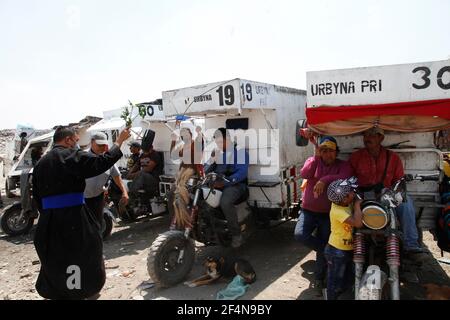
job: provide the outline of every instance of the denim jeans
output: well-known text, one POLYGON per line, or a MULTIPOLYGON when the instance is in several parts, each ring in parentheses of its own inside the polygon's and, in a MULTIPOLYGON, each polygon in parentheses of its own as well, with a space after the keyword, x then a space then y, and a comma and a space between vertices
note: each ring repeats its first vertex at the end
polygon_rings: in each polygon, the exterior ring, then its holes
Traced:
POLYGON ((225 216, 227 220, 228 228, 232 236, 238 236, 241 234, 240 227, 238 221, 237 210, 234 204, 238 200, 246 193, 247 186, 243 183, 239 183, 234 185, 230 186, 224 188, 220 202, 221 209, 225 216))
POLYGON ((327 300, 336 300, 339 294, 345 290, 351 279, 352 271, 352 259, 353 251, 351 250, 347 251, 338 249, 328 244, 324 250, 324 255, 326 259, 328 267, 327 280, 327 300))
POLYGON ((326 262, 323 253, 325 247, 328 242, 330 234, 330 223, 329 214, 312 212, 305 209, 302 209, 296 225, 294 235, 296 240, 302 243, 312 250, 316 251, 315 276, 315 280, 324 280, 326 273, 326 262), (312 234, 317 227, 317 233, 315 237, 312 234))
POLYGON ((418 237, 418 233, 416 225, 416 218, 414 204, 412 198, 408 195, 406 201, 396 208, 396 213, 398 218, 399 218, 403 234, 403 246, 404 250, 419 248, 418 237))

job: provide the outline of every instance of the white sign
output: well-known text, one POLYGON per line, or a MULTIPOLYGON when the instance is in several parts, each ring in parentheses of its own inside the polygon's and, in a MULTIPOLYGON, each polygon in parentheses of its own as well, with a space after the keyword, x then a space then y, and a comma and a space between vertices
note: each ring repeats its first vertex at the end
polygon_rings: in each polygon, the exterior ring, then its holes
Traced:
POLYGON ((445 99, 450 98, 450 60, 420 63, 349 69, 312 72, 307 72, 307 107, 320 106, 334 106, 380 104, 445 99))
POLYGON ((240 79, 235 79, 227 81, 212 83, 204 85, 162 92, 164 109, 166 116, 170 116, 186 114, 203 114, 211 112, 223 113, 229 110, 234 110, 240 113, 243 108, 254 109, 260 108, 271 109, 281 108, 286 103, 286 99, 298 99, 299 102, 304 97, 305 91, 268 84, 240 79))
POLYGON ((151 121, 163 121, 165 120, 165 116, 163 111, 163 107, 162 105, 150 104, 140 104, 140 105, 145 107, 145 115, 144 120, 151 121))

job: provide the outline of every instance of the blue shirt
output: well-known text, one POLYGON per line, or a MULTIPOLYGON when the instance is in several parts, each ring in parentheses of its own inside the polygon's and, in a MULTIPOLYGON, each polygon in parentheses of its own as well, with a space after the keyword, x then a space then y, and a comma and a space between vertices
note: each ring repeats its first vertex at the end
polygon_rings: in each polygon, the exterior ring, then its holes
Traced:
MULTIPOLYGON (((238 149, 234 147, 232 152, 221 152, 216 156, 217 161, 215 163, 216 165, 213 172, 224 175, 230 182, 225 182, 225 187, 233 185, 244 182, 247 178, 248 174, 249 160, 249 156, 248 152, 244 149, 238 149)), ((210 171, 211 165, 205 165, 205 172, 210 171)))

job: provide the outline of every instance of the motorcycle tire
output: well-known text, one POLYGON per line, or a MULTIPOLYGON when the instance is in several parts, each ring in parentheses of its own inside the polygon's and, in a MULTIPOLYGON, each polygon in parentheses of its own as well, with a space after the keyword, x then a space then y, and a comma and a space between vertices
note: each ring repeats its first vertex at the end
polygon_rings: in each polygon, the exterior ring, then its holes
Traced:
POLYGON ((167 231, 156 238, 150 249, 147 261, 147 269, 151 278, 158 287, 169 287, 179 283, 191 272, 195 258, 195 247, 193 239, 186 239, 183 232, 179 231, 167 231), (181 249, 184 249, 184 256, 182 261, 178 263, 178 257, 181 249))
POLYGON ((103 240, 104 240, 110 236, 112 232, 113 226, 113 219, 105 212, 104 211, 103 218, 104 222, 102 225, 102 236, 103 240))
POLYGON ((5 208, 4 212, 0 219, 0 224, 3 232, 10 236, 17 236, 21 235, 26 234, 30 231, 34 224, 34 218, 29 218, 19 223, 15 220, 17 216, 21 214, 22 207, 19 202, 19 204, 14 204, 9 206, 5 208))

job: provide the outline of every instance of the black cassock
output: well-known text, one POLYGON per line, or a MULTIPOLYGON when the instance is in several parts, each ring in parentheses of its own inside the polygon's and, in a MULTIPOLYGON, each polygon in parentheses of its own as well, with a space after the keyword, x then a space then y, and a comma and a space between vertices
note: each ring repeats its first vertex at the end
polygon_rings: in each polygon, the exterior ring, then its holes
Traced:
POLYGON ((36 285, 37 292, 44 298, 53 299, 83 299, 96 294, 101 290, 106 280, 103 256, 103 244, 100 232, 100 227, 96 219, 83 202, 83 194, 85 187, 85 179, 99 175, 107 170, 123 156, 119 148, 115 145, 105 155, 97 156, 80 150, 70 149, 57 145, 36 164, 33 173, 33 195, 40 209, 40 215, 34 239, 34 244, 41 263, 40 273, 36 285))

